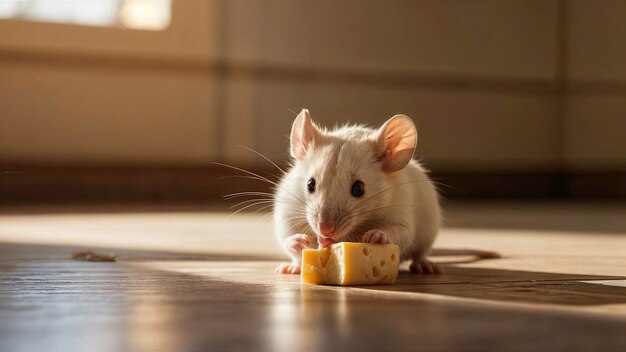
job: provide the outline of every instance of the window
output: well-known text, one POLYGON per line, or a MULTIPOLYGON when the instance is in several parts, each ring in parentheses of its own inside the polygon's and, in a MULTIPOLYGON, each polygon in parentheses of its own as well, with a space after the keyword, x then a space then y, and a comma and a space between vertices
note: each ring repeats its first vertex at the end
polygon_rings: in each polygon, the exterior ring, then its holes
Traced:
POLYGON ((74 24, 91 26, 110 27, 149 30, 163 30, 169 26, 171 17, 171 0, 0 0, 0 19, 13 19, 31 21, 74 24))

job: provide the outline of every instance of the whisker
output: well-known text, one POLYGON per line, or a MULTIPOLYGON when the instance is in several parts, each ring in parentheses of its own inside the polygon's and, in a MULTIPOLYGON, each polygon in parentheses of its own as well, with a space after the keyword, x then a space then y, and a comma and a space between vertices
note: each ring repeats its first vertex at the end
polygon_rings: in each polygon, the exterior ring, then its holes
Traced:
POLYGON ((241 168, 226 164, 218 162, 209 162, 209 163, 233 169, 256 177, 261 180, 263 180, 267 182, 276 186, 278 186, 277 182, 272 181, 267 178, 253 172, 241 168))
POLYGON ((282 190, 284 191, 288 194, 293 197, 301 203, 304 204, 306 204, 306 201, 305 201, 301 198, 288 191, 284 189, 282 190))
POLYGON ((306 231, 308 230, 307 222, 305 221, 300 221, 302 222, 298 222, 289 227, 287 230, 288 233, 292 231, 292 230, 296 230, 296 228, 300 227, 304 227, 304 230, 303 230, 306 234, 310 234, 306 231))
MULTIPOLYGON (((216 179, 218 180, 222 180, 228 178, 242 178, 255 180, 259 181, 268 182, 265 180, 257 177, 246 175, 224 175, 226 176, 221 176, 216 179)), ((274 176, 276 176, 275 174, 274 176)))
POLYGON ((440 182, 433 181, 431 180, 435 185, 442 186, 458 191, 465 194, 466 192, 463 190, 456 187, 454 187, 450 185, 440 182))
POLYGON ((260 199, 256 198, 258 199, 254 199, 243 201, 229 207, 229 209, 232 209, 244 204, 254 202, 254 204, 259 204, 272 203, 273 205, 274 201, 272 200, 260 199))
POLYGON ((428 209, 431 207, 415 204, 404 204, 402 205, 392 205, 379 207, 362 212, 359 214, 364 214, 383 209, 399 207, 414 207, 426 209, 428 209))
MULTIPOLYGON (((266 205, 254 211, 254 214, 258 213, 260 211, 268 208, 273 207, 273 202, 272 204, 266 205)), ((268 213, 271 214, 271 212, 268 213)))
MULTIPOLYGON (((230 207, 230 209, 231 209, 239 205, 252 202, 259 201, 267 203, 268 202, 275 203, 290 204, 290 202, 284 201, 276 200, 265 198, 253 198, 255 199, 250 199, 242 201, 230 207)), ((300 207, 301 211, 305 209, 298 205, 294 205, 294 207, 300 207)))
MULTIPOLYGON (((209 163, 233 169, 247 174, 255 177, 259 180, 261 180, 269 183, 273 185, 277 188, 279 187, 278 183, 272 181, 267 178, 253 172, 238 167, 223 163, 217 162, 209 162, 209 163)), ((285 189, 283 189, 283 191, 290 195, 300 202, 305 203, 305 201, 299 197, 290 192, 285 189)))
POLYGON ((262 221, 263 221, 269 216, 273 214, 272 212, 268 212, 268 213, 262 216, 257 222, 256 224, 255 222, 255 225, 261 222, 262 221))
POLYGON ((234 212, 225 218, 226 219, 228 219, 244 210, 252 207, 259 204, 254 203, 256 204, 251 204, 243 207, 234 212))
POLYGON ((288 107, 287 106, 287 110, 293 113, 295 117, 296 116, 299 114, 290 108, 288 107))
POLYGON ((306 209, 302 208, 297 208, 298 212, 297 213, 293 212, 284 216, 285 219, 289 219, 291 220, 297 217, 297 218, 302 219, 306 219, 306 209))
POLYGON ((264 192, 236 192, 238 193, 233 193, 222 196, 225 200, 229 200, 235 198, 249 196, 260 196, 269 197, 266 199, 273 199, 274 195, 270 193, 264 192))
POLYGON ((281 168, 274 162, 264 155, 259 152, 248 147, 241 145, 239 145, 237 146, 245 149, 259 156, 264 159, 270 163, 284 174, 287 173, 281 168))
POLYGON ((364 214, 366 214, 383 209, 399 207, 414 207, 426 209, 431 209, 431 207, 415 204, 408 204, 404 205, 392 205, 379 207, 362 212, 358 214, 353 214, 347 217, 344 221, 348 221, 364 214))
POLYGON ((289 220, 298 219, 303 220, 307 220, 306 213, 307 215, 307 212, 305 208, 301 207, 299 208, 293 209, 298 211, 297 212, 293 211, 287 214, 284 218, 289 220))
MULTIPOLYGON (((255 177, 259 180, 267 182, 277 187, 279 186, 277 183, 268 179, 267 178, 253 172, 241 168, 226 164, 218 162, 211 162, 209 163, 213 164, 230 168, 247 174, 255 177)), ((286 190, 284 190, 285 192, 304 204, 304 200, 290 192, 286 190)))

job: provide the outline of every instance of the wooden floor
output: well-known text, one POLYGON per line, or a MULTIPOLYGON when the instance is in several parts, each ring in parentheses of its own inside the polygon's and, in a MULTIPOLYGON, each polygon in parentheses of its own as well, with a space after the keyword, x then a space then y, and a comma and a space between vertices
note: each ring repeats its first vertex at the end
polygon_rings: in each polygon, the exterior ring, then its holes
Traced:
POLYGON ((473 262, 471 257, 435 258, 446 264, 444 276, 421 276, 402 272, 393 286, 355 287, 302 286, 298 277, 273 274, 273 268, 282 258, 274 241, 269 217, 257 214, 229 215, 197 207, 180 207, 153 211, 153 207, 4 208, 0 216, 0 351, 363 351, 413 350, 430 351, 626 351, 626 204, 465 203, 447 208, 448 225, 437 244, 442 248, 473 247, 500 251, 505 258, 473 262), (83 262, 70 259, 72 252, 86 249, 118 254, 118 262, 83 262))

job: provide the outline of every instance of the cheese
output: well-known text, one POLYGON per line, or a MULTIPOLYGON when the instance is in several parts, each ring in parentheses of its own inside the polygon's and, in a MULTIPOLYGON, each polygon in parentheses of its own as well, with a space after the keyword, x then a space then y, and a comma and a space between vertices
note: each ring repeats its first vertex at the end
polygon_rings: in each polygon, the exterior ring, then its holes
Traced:
POLYGON ((399 246, 389 244, 372 244, 345 242, 340 242, 323 249, 304 249, 302 253, 301 283, 340 285, 361 285, 384 284, 393 284, 398 274, 399 266, 399 246))

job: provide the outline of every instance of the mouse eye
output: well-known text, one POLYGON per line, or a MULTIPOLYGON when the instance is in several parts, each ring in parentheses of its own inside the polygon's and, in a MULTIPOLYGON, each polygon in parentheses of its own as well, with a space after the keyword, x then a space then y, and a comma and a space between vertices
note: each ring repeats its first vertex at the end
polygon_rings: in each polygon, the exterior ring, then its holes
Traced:
POLYGON ((315 179, 312 178, 308 180, 307 184, 307 188, 309 192, 309 193, 313 193, 315 191, 316 185, 315 179))
POLYGON ((364 183, 361 181, 355 181, 352 186, 351 191, 352 196, 356 197, 360 197, 364 195, 365 190, 364 187, 364 183))

